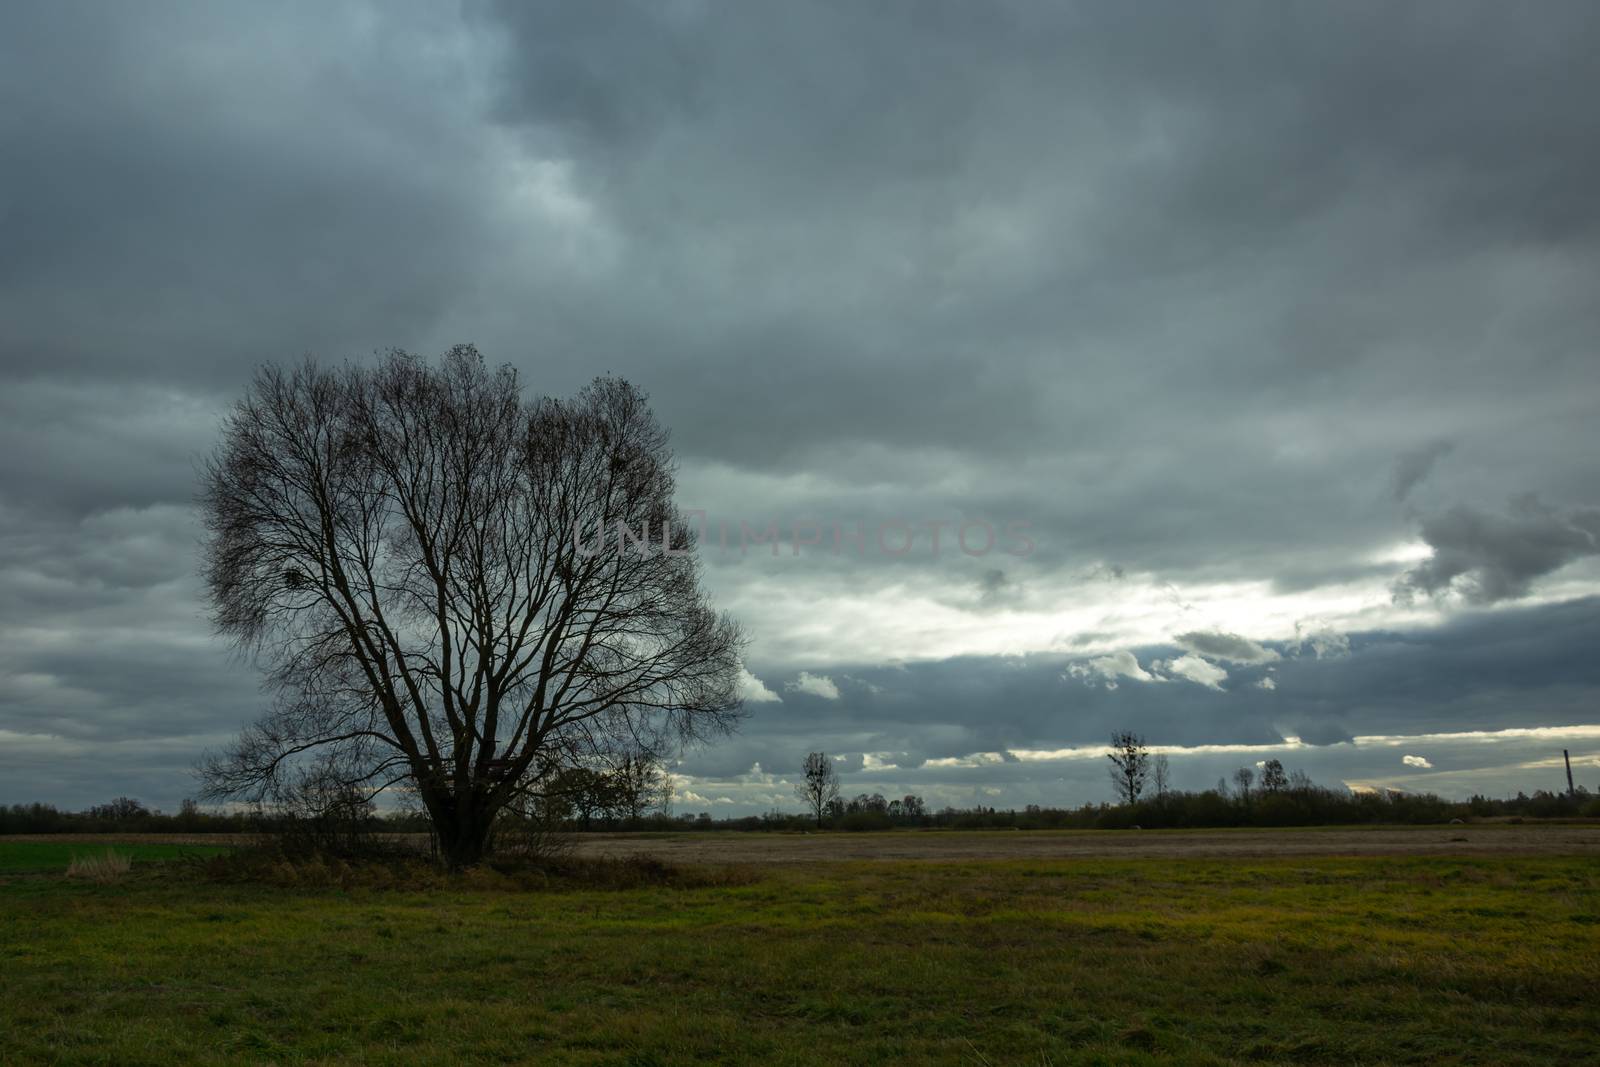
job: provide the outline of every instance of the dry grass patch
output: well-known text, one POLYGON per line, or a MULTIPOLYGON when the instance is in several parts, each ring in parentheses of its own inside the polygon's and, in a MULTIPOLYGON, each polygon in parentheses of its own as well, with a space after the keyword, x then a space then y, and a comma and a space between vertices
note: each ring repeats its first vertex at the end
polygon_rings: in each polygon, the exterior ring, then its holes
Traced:
POLYGON ((88 880, 101 884, 108 884, 118 881, 130 871, 132 862, 131 856, 108 849, 102 854, 82 856, 74 856, 68 865, 66 873, 68 877, 88 880))

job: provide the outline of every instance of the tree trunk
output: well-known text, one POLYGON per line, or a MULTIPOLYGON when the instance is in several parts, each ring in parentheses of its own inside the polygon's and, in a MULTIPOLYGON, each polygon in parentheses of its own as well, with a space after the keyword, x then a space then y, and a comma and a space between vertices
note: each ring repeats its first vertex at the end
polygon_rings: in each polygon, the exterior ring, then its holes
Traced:
POLYGON ((482 813, 474 812, 462 817, 458 817, 439 826, 441 853, 449 869, 458 870, 478 864, 487 856, 489 833, 492 820, 482 813))
POLYGON ((482 797, 470 795, 463 797, 436 797, 424 799, 438 837, 440 856, 450 870, 454 871, 479 864, 488 855, 490 834, 495 813, 489 810, 482 797))

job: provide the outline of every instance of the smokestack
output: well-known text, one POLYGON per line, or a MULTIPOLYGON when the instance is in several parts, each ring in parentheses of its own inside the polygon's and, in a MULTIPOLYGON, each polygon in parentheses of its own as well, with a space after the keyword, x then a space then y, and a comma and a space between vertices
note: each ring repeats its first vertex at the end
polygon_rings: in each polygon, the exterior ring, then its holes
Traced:
POLYGON ((1567 749, 1563 749, 1563 754, 1568 784, 1569 797, 1575 797, 1575 790, 1570 762, 1570 757, 1567 749))

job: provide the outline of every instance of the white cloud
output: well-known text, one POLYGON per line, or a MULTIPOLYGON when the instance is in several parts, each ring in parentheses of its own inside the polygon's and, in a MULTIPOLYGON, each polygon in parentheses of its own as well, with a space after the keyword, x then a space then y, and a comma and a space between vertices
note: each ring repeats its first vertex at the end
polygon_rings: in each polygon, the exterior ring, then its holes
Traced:
POLYGON ((1134 653, 1124 650, 1090 660, 1085 663, 1074 663, 1068 669, 1068 675, 1082 679, 1091 684, 1095 681, 1102 681, 1107 689, 1116 689, 1118 678, 1124 677, 1143 682, 1158 682, 1163 680, 1141 667, 1134 653))
MULTIPOLYGON (((1465 744, 1501 746, 1509 742, 1536 742, 1543 744, 1562 741, 1591 742, 1600 739, 1600 723, 1557 727, 1513 728, 1490 731, 1469 731, 1407 735, 1357 735, 1348 743, 1356 749, 1465 744)), ((1257 757, 1317 751, 1320 746, 1310 746, 1297 736, 1286 736, 1280 743, 1258 743, 1162 745, 1160 750, 1172 756, 1223 755, 1242 757, 1257 757)), ((1012 749, 1011 754, 1024 762, 1067 760, 1103 761, 1106 749, 1104 744, 1046 750, 1012 749)), ((1545 764, 1552 767, 1560 765, 1560 757, 1556 757, 1545 764)), ((1579 757, 1573 757, 1575 766, 1581 762, 1579 757)))
POLYGON ((1256 687, 1265 690, 1275 690, 1277 686, 1275 681, 1272 677, 1268 676, 1262 678, 1255 683, 1256 687))
POLYGON ((945 757, 926 760, 924 766, 931 768, 973 768, 995 766, 1008 762, 1000 752, 976 752, 964 757, 945 757))
POLYGON ((1176 677, 1180 677, 1209 688, 1220 690, 1222 682, 1226 681, 1228 677, 1226 670, 1190 652, 1165 664, 1166 671, 1176 677))
POLYGON ((1299 637, 1297 644, 1298 651, 1303 654, 1308 650, 1318 659, 1335 659, 1342 658, 1350 653, 1350 642, 1347 636, 1331 628, 1324 626, 1309 627, 1302 623, 1296 623, 1295 629, 1299 637))
POLYGON ((1407 754, 1402 757, 1402 761, 1404 765, 1425 769, 1430 769, 1433 765, 1429 760, 1421 756, 1407 754))
POLYGON ((781 702, 781 697, 771 689, 760 679, 741 666, 739 678, 739 691, 741 699, 749 703, 758 703, 781 702))
POLYGON ((829 700, 837 700, 840 694, 837 686, 830 677, 823 675, 814 675, 802 670, 796 680, 786 684, 785 689, 788 691, 808 694, 829 700))

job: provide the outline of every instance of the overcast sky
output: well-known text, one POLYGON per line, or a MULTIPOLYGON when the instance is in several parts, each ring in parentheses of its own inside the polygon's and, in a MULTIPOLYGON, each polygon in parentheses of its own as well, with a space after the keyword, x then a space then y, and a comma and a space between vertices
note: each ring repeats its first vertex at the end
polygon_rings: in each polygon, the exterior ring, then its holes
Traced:
POLYGON ((1600 787, 1600 127, 1600 10, 1591 3, 698 3, 5 4, 0 11, 0 801, 84 806, 125 792, 168 809, 194 790, 188 768, 261 709, 255 674, 212 635, 196 572, 195 465, 257 364, 310 354, 336 362, 393 346, 431 355, 462 341, 520 369, 530 393, 568 394, 598 372, 621 373, 649 391, 681 459, 680 506, 704 511, 706 584, 750 632, 747 723, 735 739, 683 756, 677 810, 727 814, 799 806, 789 785, 808 749, 840 756, 846 792, 921 793, 936 807, 1108 800, 1102 749, 1112 729, 1132 728, 1169 753, 1182 789, 1274 756, 1326 783, 1489 794, 1563 787, 1562 747, 1589 788, 1600 787), (785 541, 741 546, 741 524, 785 541))

